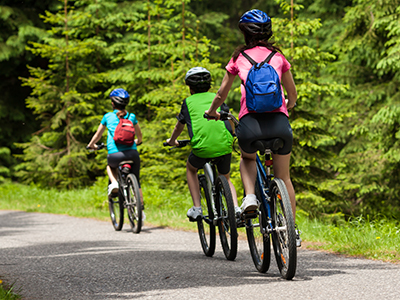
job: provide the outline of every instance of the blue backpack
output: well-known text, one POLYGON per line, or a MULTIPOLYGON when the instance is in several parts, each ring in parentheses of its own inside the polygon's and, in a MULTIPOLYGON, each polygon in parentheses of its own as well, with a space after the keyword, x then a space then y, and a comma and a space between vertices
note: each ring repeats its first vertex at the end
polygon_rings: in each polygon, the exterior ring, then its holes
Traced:
POLYGON ((249 56, 245 52, 241 52, 244 57, 253 65, 249 71, 248 74, 245 85, 246 95, 246 105, 249 111, 253 113, 261 113, 270 112, 282 106, 282 96, 280 80, 279 76, 273 67, 269 63, 270 60, 277 51, 273 51, 263 62, 259 63, 256 62, 249 56))

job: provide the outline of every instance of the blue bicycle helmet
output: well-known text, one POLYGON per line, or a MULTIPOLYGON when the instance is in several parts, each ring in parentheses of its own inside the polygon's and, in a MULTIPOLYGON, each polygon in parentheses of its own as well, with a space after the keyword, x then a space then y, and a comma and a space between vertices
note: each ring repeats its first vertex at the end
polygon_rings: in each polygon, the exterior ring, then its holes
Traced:
POLYGON ((262 11, 257 9, 253 9, 243 14, 239 21, 239 27, 242 32, 246 34, 255 35, 260 37, 264 39, 264 38, 268 39, 272 36, 272 32, 271 19, 266 13, 262 11))
POLYGON ((111 100, 117 104, 125 106, 129 103, 130 97, 128 93, 128 92, 121 88, 116 88, 118 89, 114 89, 110 94, 110 96, 111 100))

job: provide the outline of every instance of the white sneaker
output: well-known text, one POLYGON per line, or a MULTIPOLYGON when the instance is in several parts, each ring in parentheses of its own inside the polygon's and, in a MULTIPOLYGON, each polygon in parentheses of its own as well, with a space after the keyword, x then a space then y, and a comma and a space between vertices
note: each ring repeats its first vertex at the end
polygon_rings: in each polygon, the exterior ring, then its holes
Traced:
POLYGON ((250 195, 246 195, 246 196, 243 200, 241 207, 241 214, 251 211, 255 211, 258 209, 259 205, 259 203, 255 195, 253 194, 248 194, 250 195))
POLYGON ((187 213, 187 216, 191 222, 197 221, 201 219, 202 215, 202 211, 201 207, 194 207, 194 206, 190 208, 187 213))
POLYGON ((146 216, 143 210, 142 213, 142 221, 145 221, 146 220, 146 216))
POLYGON ((108 187, 108 194, 109 196, 114 193, 117 193, 119 188, 118 182, 113 182, 115 183, 111 183, 108 187))

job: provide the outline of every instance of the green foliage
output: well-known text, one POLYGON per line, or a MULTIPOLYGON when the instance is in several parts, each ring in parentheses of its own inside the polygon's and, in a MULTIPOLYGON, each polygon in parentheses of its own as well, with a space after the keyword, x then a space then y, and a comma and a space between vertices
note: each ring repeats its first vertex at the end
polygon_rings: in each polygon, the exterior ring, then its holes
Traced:
POLYGON ((344 113, 349 111, 353 112, 343 120, 347 127, 334 125, 333 130, 341 133, 342 139, 338 154, 342 163, 338 169, 337 178, 343 181, 339 188, 349 204, 347 212, 356 214, 366 212, 400 216, 398 186, 399 172, 399 137, 398 132, 399 124, 399 89, 398 62, 394 59, 399 53, 398 41, 399 37, 399 1, 385 0, 381 1, 366 1, 358 2, 347 11, 343 20, 344 30, 336 42, 335 49, 339 59, 332 70, 337 78, 341 76, 341 81, 350 84, 349 92, 344 94, 341 99, 333 99, 331 106, 344 113))

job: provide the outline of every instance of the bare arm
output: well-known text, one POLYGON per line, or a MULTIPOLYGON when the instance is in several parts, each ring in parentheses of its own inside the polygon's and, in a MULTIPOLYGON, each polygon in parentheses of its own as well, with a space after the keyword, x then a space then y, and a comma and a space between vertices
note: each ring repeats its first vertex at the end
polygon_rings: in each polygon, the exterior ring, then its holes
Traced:
POLYGON ((230 88, 231 88, 236 75, 234 75, 228 72, 226 72, 219 89, 210 107, 205 113, 211 116, 216 117, 219 119, 219 115, 216 111, 222 104, 225 100, 229 92, 230 88))
POLYGON ((176 124, 172 134, 170 138, 166 140, 167 143, 172 146, 179 145, 179 144, 176 139, 177 139, 182 132, 185 126, 185 125, 178 121, 176 124))
POLYGON ((291 71, 289 69, 288 71, 282 74, 282 78, 281 79, 282 83, 286 90, 288 99, 287 106, 288 110, 292 109, 294 107, 297 100, 297 92, 296 88, 291 71))
POLYGON ((95 144, 100 140, 106 128, 107 127, 101 124, 100 124, 96 132, 93 136, 91 140, 87 146, 87 147, 91 149, 95 149, 98 147, 95 144))
POLYGON ((136 145, 140 145, 142 142, 142 134, 141 129, 139 123, 138 123, 134 125, 136 138, 135 137, 135 141, 136 145))

